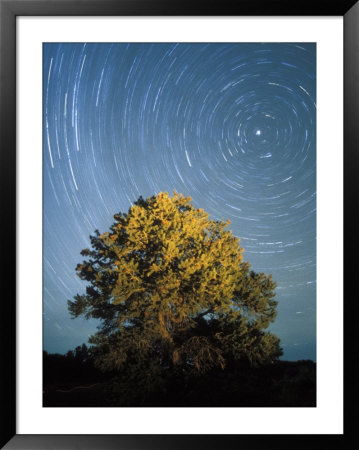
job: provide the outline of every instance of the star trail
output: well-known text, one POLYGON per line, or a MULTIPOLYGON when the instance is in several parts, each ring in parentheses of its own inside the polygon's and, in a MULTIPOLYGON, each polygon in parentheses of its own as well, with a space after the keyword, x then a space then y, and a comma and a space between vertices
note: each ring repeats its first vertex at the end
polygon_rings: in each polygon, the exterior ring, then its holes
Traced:
POLYGON ((280 338, 284 352, 283 359, 316 359, 316 45, 308 43, 233 43, 227 44, 203 43, 154 43, 134 44, 118 43, 86 44, 50 43, 43 46, 43 175, 44 285, 43 296, 44 350, 63 353, 86 341, 96 330, 96 322, 69 318, 66 301, 84 290, 86 285, 76 276, 75 267, 82 259, 80 251, 90 245, 89 236, 96 229, 106 231, 113 222, 113 214, 126 211, 141 194, 145 198, 161 191, 176 191, 192 197, 194 206, 205 209, 213 219, 230 219, 232 232, 241 239, 245 259, 251 263, 254 270, 272 274, 277 284, 278 316, 271 328, 280 338))

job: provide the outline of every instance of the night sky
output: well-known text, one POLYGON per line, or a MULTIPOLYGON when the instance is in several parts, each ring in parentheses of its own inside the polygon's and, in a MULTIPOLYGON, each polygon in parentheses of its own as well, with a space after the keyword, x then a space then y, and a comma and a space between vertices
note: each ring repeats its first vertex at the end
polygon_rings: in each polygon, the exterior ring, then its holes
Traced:
POLYGON ((163 191, 176 191, 192 197, 194 205, 207 211, 213 219, 230 219, 232 232, 241 239, 245 260, 250 262, 254 270, 272 274, 277 283, 278 317, 270 329, 280 337, 285 360, 316 359, 316 45, 307 43, 163 44, 43 44, 43 114, 44 266, 43 314, 44 318, 44 350, 63 353, 85 342, 96 330, 97 322, 70 318, 67 308, 67 300, 84 291, 86 284, 77 277, 75 267, 83 258, 79 251, 90 246, 89 236, 96 229, 107 231, 114 221, 113 214, 126 211, 141 194, 145 198, 163 191))

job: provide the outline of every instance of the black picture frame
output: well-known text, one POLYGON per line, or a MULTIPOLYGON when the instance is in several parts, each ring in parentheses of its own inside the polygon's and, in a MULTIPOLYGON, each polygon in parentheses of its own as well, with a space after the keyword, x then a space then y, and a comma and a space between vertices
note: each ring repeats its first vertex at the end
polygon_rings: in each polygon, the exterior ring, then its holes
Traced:
MULTIPOLYGON (((1 187, 3 211, 1 223, 1 244, 3 259, 2 277, 0 366, 1 382, 0 403, 2 411, 0 446, 7 449, 116 449, 192 449, 287 448, 289 443, 291 448, 310 449, 324 444, 327 449, 349 448, 357 416, 348 412, 355 411, 353 395, 357 364, 353 342, 355 311, 355 297, 346 299, 344 313, 345 330, 344 367, 344 434, 337 435, 171 435, 16 435, 16 221, 16 17, 21 16, 342 16, 344 21, 344 189, 345 231, 348 237, 344 245, 345 262, 355 261, 351 254, 355 249, 355 238, 358 228, 355 209, 355 191, 357 178, 359 154, 356 144, 359 139, 359 3, 355 0, 343 0, 335 2, 304 0, 300 2, 291 2, 280 0, 240 0, 234 3, 226 0, 217 1, 183 0, 0 0, 0 153, 1 187)), ((343 279, 348 297, 357 264, 349 265, 343 279)))

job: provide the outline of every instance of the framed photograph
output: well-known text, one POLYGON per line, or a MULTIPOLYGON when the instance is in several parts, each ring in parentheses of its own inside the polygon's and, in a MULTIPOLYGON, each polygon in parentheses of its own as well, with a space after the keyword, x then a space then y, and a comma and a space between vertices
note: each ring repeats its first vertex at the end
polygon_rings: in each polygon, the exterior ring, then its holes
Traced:
MULTIPOLYGON (((1 402, 5 412, 1 435, 1 448, 229 448, 291 445, 312 448, 325 441, 327 448, 344 448, 355 423, 345 412, 352 402, 350 392, 355 370, 350 348, 354 312, 344 300, 344 207, 355 187, 358 104, 358 68, 356 48, 359 8, 355 0, 328 7, 323 4, 272 2, 204 4, 200 2, 130 1, 1 1, 1 177, 7 205, 4 233, 17 239, 4 238, 6 255, 14 255, 4 267, 3 333, 1 402)), ((355 235, 357 222, 347 207, 346 227, 355 235)))

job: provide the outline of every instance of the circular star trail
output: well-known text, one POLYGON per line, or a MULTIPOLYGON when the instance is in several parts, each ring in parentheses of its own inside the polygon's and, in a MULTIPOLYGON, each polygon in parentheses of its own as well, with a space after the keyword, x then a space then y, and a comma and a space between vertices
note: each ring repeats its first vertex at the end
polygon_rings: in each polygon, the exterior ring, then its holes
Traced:
POLYGON ((95 330, 97 323, 70 319, 67 310, 67 300, 86 289, 73 270, 81 259, 80 251, 89 246, 89 236, 96 229, 106 231, 113 222, 113 213, 126 211, 139 196, 147 197, 162 191, 176 191, 192 197, 195 206, 203 208, 215 219, 230 219, 232 232, 241 239, 245 259, 251 263, 254 270, 272 274, 277 283, 278 316, 271 328, 281 339, 285 359, 315 359, 316 117, 316 44, 184 44, 129 44, 44 44, 43 73, 44 149, 44 348, 62 353, 83 343, 95 330))

